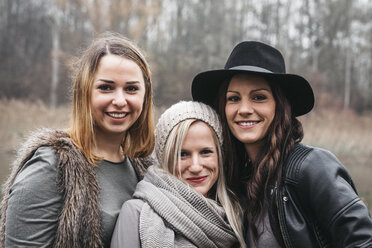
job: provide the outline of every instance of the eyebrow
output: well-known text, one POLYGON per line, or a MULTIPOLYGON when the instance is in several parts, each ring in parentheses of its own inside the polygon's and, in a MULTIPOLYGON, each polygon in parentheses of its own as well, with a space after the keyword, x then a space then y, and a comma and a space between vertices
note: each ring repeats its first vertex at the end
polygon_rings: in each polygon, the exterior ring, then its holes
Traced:
POLYGON ((203 150, 206 149, 212 150, 217 148, 215 147, 211 146, 213 147, 204 147, 202 148, 203 150))
MULTIPOLYGON (((202 147, 201 150, 206 149, 211 149, 209 150, 215 149, 216 151, 216 147, 214 146, 210 146, 212 147, 202 147)), ((189 151, 189 149, 185 149, 181 148, 181 151, 189 151)))
MULTIPOLYGON (((267 88, 258 88, 260 89, 255 89, 250 92, 255 92, 263 90, 271 92, 271 90, 267 88)), ((231 90, 227 90, 227 92, 237 93, 240 94, 238 91, 231 90)))
MULTIPOLYGON (((102 81, 106 83, 113 84, 115 84, 115 81, 104 79, 98 79, 98 81, 102 81)), ((125 83, 129 84, 140 84, 140 82, 138 81, 129 81, 125 83)))
POLYGON ((98 81, 102 81, 106 83, 113 84, 115 84, 115 82, 111 80, 102 79, 98 79, 98 81))

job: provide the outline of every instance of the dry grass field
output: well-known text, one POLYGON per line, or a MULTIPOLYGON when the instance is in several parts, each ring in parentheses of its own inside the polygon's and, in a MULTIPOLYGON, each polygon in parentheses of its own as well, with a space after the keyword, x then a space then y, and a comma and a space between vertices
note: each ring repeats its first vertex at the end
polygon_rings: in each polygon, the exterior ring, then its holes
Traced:
POLYGON ((29 132, 40 127, 63 128, 67 126, 69 121, 70 116, 69 107, 67 106, 58 108, 53 111, 41 102, 25 102, 14 100, 0 99, 0 113, 2 113, 0 120, 0 184, 4 181, 10 171, 10 167, 15 155, 15 150, 29 132))
POLYGON ((324 148, 329 150, 337 156, 339 160, 343 163, 350 173, 357 188, 359 194, 369 208, 371 214, 372 212, 372 147, 371 143, 372 139, 372 113, 359 116, 351 112, 335 111, 317 111, 300 118, 304 127, 305 135, 303 143, 324 148))
MULTIPOLYGON (((358 116, 351 112, 334 111, 316 111, 304 117, 300 118, 304 126, 305 136, 303 143, 315 146, 323 147, 333 152, 348 169, 352 176, 360 195, 367 205, 372 213, 372 147, 371 143, 372 137, 372 113, 367 115, 358 116)), ((0 183, 3 183, 9 172, 9 168, 15 156, 15 151, 17 147, 27 135, 27 133, 40 127, 47 127, 60 129, 67 127, 70 117, 70 113, 69 106, 65 106, 52 110, 47 106, 40 102, 26 102, 2 99, 0 103, 0 183)), ((155 109, 155 120, 163 110, 155 109)))

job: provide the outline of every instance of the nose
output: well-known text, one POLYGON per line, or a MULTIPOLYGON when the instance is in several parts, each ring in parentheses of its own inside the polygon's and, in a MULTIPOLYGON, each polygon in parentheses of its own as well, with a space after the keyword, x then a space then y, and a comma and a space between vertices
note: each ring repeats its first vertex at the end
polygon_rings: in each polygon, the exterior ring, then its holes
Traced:
POLYGON ((125 95, 123 91, 119 90, 114 94, 114 96, 112 100, 112 104, 117 106, 118 107, 124 107, 127 103, 125 95))
POLYGON ((249 100, 242 100, 238 110, 238 113, 241 115, 249 115, 253 113, 254 112, 252 104, 249 100))
POLYGON ((195 173, 196 174, 202 171, 203 167, 201 159, 198 154, 194 154, 192 155, 192 159, 191 163, 192 162, 189 168, 188 168, 191 173, 195 173))

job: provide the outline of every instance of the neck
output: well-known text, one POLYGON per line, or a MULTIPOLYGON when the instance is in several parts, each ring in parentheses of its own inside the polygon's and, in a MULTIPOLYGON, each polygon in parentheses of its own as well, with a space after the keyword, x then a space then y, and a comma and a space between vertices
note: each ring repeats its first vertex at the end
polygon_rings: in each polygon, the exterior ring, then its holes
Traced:
POLYGON ((111 135, 97 131, 96 132, 96 142, 95 146, 93 150, 94 155, 102 158, 109 161, 114 162, 119 162, 123 161, 125 156, 123 155, 121 147, 121 143, 124 136, 124 134, 122 135, 115 135, 117 134, 111 135))
POLYGON ((262 143, 257 143, 253 144, 245 144, 245 149, 248 155, 250 160, 252 161, 250 162, 255 162, 256 160, 256 158, 262 147, 262 143))

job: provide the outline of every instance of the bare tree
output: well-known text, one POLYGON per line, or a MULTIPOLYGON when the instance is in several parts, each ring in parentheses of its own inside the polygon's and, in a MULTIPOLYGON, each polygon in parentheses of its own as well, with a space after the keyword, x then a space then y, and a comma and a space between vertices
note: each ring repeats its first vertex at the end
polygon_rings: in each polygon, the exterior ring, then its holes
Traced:
POLYGON ((59 80, 60 55, 60 29, 62 16, 62 12, 60 8, 55 4, 50 7, 50 22, 51 26, 52 44, 51 57, 52 67, 52 71, 50 97, 50 103, 53 109, 55 109, 57 104, 57 92, 59 80))
MULTIPOLYGON (((301 74, 308 78, 319 95, 333 99, 333 107, 358 109, 362 110, 372 108, 372 63, 371 32, 372 22, 369 14, 372 10, 372 1, 360 0, 306 0, 302 1, 276 0, 253 1, 249 0, 137 0, 115 0, 109 1, 87 0, 55 0, 51 1, 37 0, 30 1, 12 0, 0 0, 0 56, 0 96, 36 99, 42 99, 54 106, 66 100, 69 85, 66 63, 70 56, 78 54, 79 49, 98 34, 104 31, 116 31, 132 39, 147 51, 154 77, 154 91, 156 105, 168 105, 180 99, 190 98, 190 84, 194 75, 202 70, 222 68, 233 46, 243 40, 259 40, 278 47, 285 55, 288 71, 301 74)), ((323 106, 332 106, 328 103, 323 106)))

